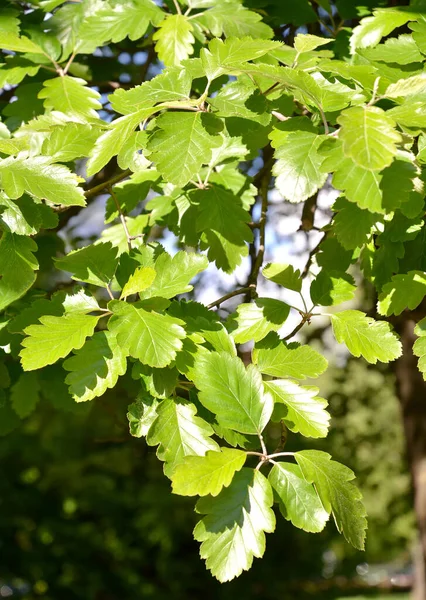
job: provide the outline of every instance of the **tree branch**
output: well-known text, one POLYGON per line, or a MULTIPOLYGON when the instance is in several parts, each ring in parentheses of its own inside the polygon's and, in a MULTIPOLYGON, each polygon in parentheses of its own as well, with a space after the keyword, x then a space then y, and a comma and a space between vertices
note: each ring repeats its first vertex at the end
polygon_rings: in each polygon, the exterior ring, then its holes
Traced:
POLYGON ((210 309, 220 305, 222 303, 229 299, 241 294, 245 294, 252 291, 252 289, 256 287, 251 285, 251 286, 244 287, 233 291, 223 296, 217 300, 209 304, 206 308, 210 309))
POLYGON ((103 191, 110 188, 113 185, 121 181, 131 175, 132 171, 128 169, 92 187, 89 187, 85 192, 85 198, 91 198, 99 194, 103 191))

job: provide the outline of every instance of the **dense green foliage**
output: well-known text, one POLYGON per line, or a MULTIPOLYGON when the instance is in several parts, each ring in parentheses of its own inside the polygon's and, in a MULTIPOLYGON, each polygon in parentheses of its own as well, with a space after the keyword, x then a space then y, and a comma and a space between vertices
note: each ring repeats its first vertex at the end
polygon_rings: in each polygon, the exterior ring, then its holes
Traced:
MULTIPOLYGON (((364 548, 366 514, 352 471, 306 440, 302 451, 284 451, 287 430, 308 438, 326 438, 329 425, 326 400, 318 396, 318 388, 302 381, 323 374, 328 362, 316 348, 291 341, 301 328, 317 317, 328 316, 336 341, 371 364, 391 362, 401 355, 401 345, 389 322, 341 304, 355 299, 355 273, 372 283, 379 294, 378 311, 384 318, 418 306, 426 294, 424 255, 424 173, 426 137, 425 18, 421 1, 405 7, 359 8, 342 1, 336 3, 340 16, 329 2, 272 3, 234 0, 175 0, 160 6, 149 0, 63 2, 54 0, 25 3, 10 1, 0 12, 2 98, 16 99, 3 107, 0 128, 0 311, 0 353, 1 433, 7 434, 36 409, 41 398, 65 410, 123 385, 131 401, 127 411, 131 434, 154 446, 175 494, 199 496, 194 534, 207 567, 219 581, 229 581, 251 567, 254 557, 261 557, 280 511, 292 524, 309 532, 321 532, 331 514, 338 530, 356 549, 364 548), (289 203, 305 203, 304 214, 315 211, 316 199, 330 175, 333 187, 341 192, 320 244, 313 249, 303 273, 284 263, 264 264, 270 189, 289 203), (251 256, 247 283, 206 306, 194 300, 201 272, 214 267, 231 275, 251 256), (86 203, 107 192, 105 226, 96 240, 64 240, 68 219, 84 215, 86 203), (121 86, 101 72, 110 57, 120 57, 122 43, 133 52, 148 48, 144 66, 117 78, 137 85, 121 86), (258 297, 261 277, 293 292, 300 306, 272 297, 258 297), (160 231, 168 231, 181 249, 172 257, 157 240, 160 231), (244 297, 230 316, 218 309, 227 299, 244 297), (252 343, 250 365, 244 363, 240 344, 252 343), (297 25, 316 23, 316 33, 296 33, 297 25), (282 329, 294 314, 299 315, 296 326, 284 336, 282 329), (289 23, 292 27, 285 44, 281 40, 289 23), (276 426, 283 432, 277 447, 276 426), (344 24, 354 18, 353 29, 344 24)), ((416 350, 424 371, 423 326, 419 323, 416 350)), ((304 231, 314 230, 313 219, 301 220, 304 231)))

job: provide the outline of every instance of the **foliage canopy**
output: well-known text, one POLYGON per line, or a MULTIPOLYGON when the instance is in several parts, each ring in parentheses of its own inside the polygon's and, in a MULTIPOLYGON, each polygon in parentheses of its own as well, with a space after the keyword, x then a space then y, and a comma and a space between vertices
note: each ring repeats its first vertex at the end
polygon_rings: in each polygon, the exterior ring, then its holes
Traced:
MULTIPOLYGON (((378 313, 386 318, 417 307, 426 295, 424 252, 424 170, 426 141, 425 8, 420 1, 408 7, 355 10, 342 1, 332 6, 328 1, 275 4, 229 0, 176 0, 162 4, 146 0, 68 2, 45 0, 25 4, 11 0, 0 11, 2 97, 16 97, 2 109, 0 127, 0 432, 6 434, 34 410, 40 397, 51 400, 44 374, 54 369, 59 395, 81 403, 100 397, 123 377, 140 382, 140 392, 128 408, 130 432, 155 447, 176 494, 200 497, 195 507, 200 519, 193 533, 207 566, 220 581, 232 580, 264 554, 266 535, 275 529, 274 499, 285 518, 306 531, 319 532, 332 514, 337 527, 355 548, 364 548, 366 516, 352 471, 320 450, 284 451, 286 430, 314 439, 327 436, 329 415, 316 387, 299 383, 319 376, 328 367, 325 357, 312 347, 291 342, 300 329, 318 316, 329 316, 334 336, 352 354, 374 364, 398 359, 402 347, 389 322, 339 304, 352 300, 356 289, 354 274, 372 283, 379 294, 378 313), (332 208, 332 218, 302 273, 288 264, 265 264, 265 236, 270 190, 276 189, 284 202, 304 203, 303 216, 314 213, 317 196, 329 178, 340 194, 332 208), (147 53, 138 84, 112 90, 109 79, 97 81, 97 57, 109 57, 118 43, 147 53), (247 283, 206 306, 187 297, 209 266, 233 274, 249 255, 252 262, 247 283), (102 234, 86 246, 62 241, 67 222, 97 196, 109 194, 102 234), (257 293, 261 276, 298 295, 303 309, 257 293), (283 22, 294 26, 317 22, 317 34, 300 32, 283 44, 283 22), (157 240, 159 230, 170 232, 181 249, 172 257, 157 240), (280 338, 281 329, 295 312, 301 317, 293 330, 280 338), (219 308, 227 300, 244 297, 228 317, 219 308), (279 423, 284 438, 275 450, 270 430, 279 423), (241 344, 252 343, 251 365, 242 360, 241 344), (344 21, 364 17, 352 30, 344 21)), ((415 350, 424 374, 424 328, 420 322, 415 350)), ((314 229, 312 217, 301 221, 305 232, 314 229)))

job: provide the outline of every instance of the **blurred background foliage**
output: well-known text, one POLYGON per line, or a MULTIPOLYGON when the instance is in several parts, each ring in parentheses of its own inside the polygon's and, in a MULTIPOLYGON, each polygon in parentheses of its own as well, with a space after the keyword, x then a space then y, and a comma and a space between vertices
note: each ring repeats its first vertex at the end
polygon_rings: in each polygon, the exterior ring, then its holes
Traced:
MULTIPOLYGON (((121 387, 88 405, 67 404, 63 396, 61 411, 45 399, 19 429, 0 439, 0 460, 3 468, 0 483, 0 540, 1 556, 0 577, 11 589, 22 590, 25 598, 111 600, 126 598, 183 599, 197 598, 230 600, 238 597, 271 599, 316 598, 341 596, 334 586, 351 587, 346 578, 355 578, 358 564, 409 560, 410 545, 414 535, 414 525, 398 403, 393 390, 393 376, 384 369, 371 368, 360 360, 350 360, 345 365, 332 366, 322 380, 322 394, 330 400, 333 424, 329 438, 317 442, 317 447, 330 452, 355 471, 366 502, 369 518, 369 532, 366 553, 357 552, 349 547, 331 524, 322 534, 308 535, 280 519, 277 534, 269 537, 264 561, 256 561, 252 570, 239 580, 222 586, 212 579, 198 559, 198 546, 192 539, 191 530, 195 522, 192 499, 172 495, 153 448, 148 448, 143 440, 130 438, 124 416, 136 382, 123 379, 121 387)), ((290 450, 298 448, 298 436, 290 434, 287 445, 290 450)), ((57 406, 61 401, 61 388, 53 386, 57 406)))

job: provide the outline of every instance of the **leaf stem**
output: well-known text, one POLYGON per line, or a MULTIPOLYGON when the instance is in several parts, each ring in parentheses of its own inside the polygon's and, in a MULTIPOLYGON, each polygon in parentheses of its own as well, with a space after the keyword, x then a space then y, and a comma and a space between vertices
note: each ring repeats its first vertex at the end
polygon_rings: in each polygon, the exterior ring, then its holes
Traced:
POLYGON ((304 315, 301 321, 288 335, 283 338, 284 341, 286 341, 290 339, 295 335, 298 333, 298 332, 304 325, 308 320, 308 319, 307 315, 304 315))
POLYGON ((293 457, 295 453, 293 452, 279 452, 267 456, 268 460, 273 459, 271 458, 283 457, 288 456, 293 457))
POLYGON ((175 6, 177 13, 177 14, 181 15, 182 14, 181 9, 177 1, 178 0, 173 0, 173 2, 175 6))
POLYGON ((232 291, 213 302, 208 305, 207 308, 210 309, 220 305, 223 302, 238 295, 245 294, 252 291, 255 286, 251 285, 246 287, 245 287, 232 291))
POLYGON ((111 299, 113 300, 115 299, 110 288, 109 284, 107 284, 106 287, 107 292, 111 299))
POLYGON ((132 237, 129 232, 125 218, 125 217, 122 211, 116 195, 111 186, 109 186, 108 190, 112 197, 120 216, 120 220, 123 226, 127 241, 129 251, 133 250, 132 249, 132 237))

